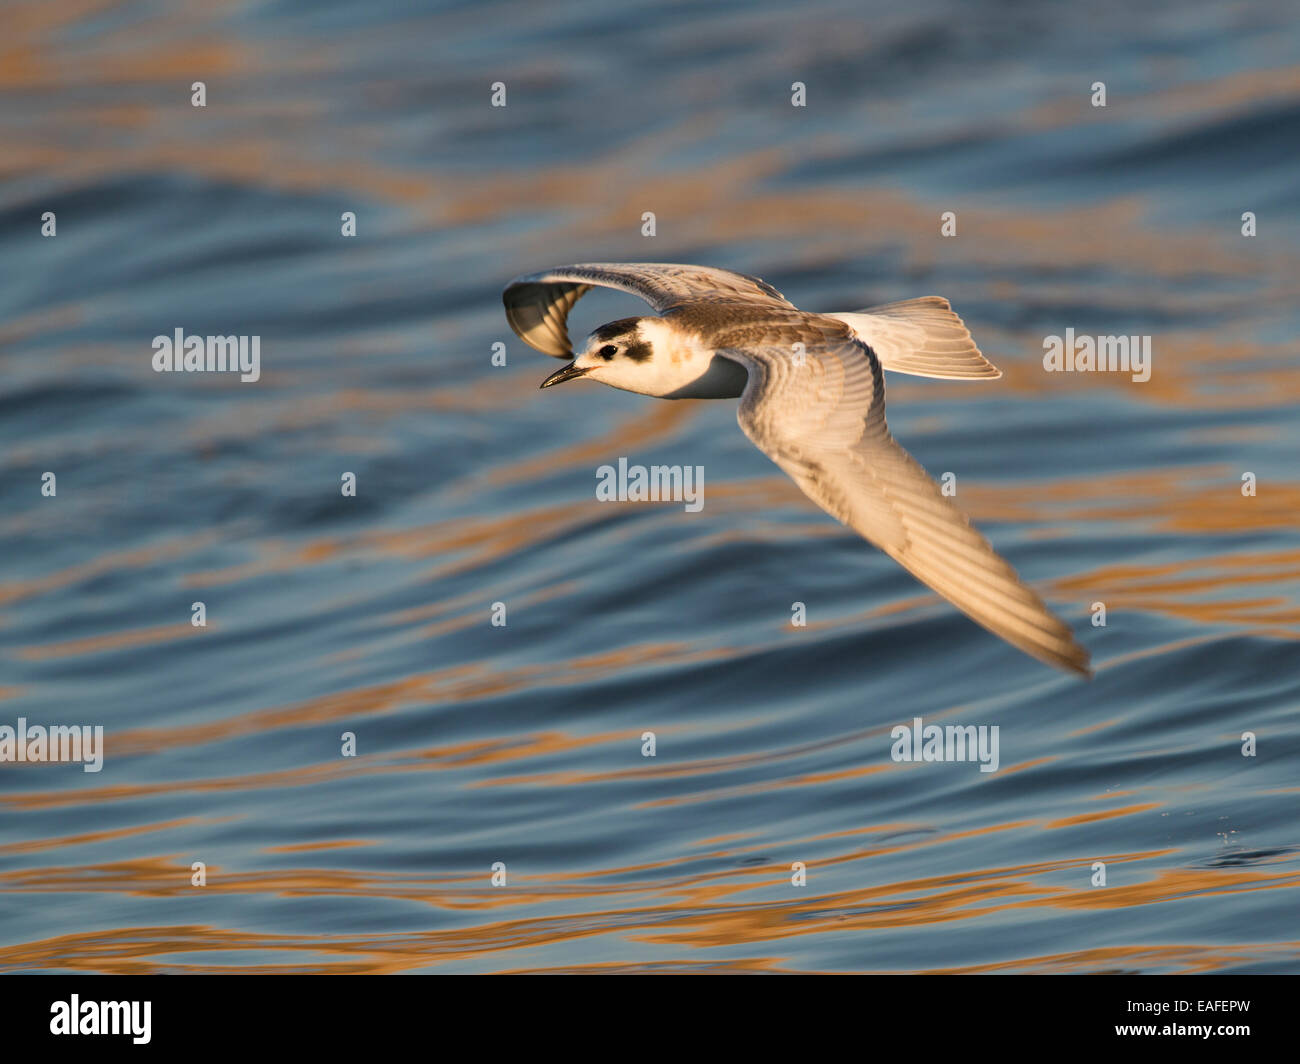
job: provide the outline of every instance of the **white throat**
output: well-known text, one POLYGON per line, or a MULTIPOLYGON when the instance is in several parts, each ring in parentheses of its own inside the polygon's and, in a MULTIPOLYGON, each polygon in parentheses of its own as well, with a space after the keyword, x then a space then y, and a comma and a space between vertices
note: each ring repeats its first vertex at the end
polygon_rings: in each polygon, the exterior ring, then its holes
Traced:
POLYGON ((746 371, 739 364, 719 357, 696 337, 681 330, 671 323, 655 318, 642 318, 638 326, 639 338, 650 347, 652 354, 649 360, 637 362, 622 357, 607 365, 596 362, 590 377, 613 387, 659 398, 723 398, 740 396, 747 379, 746 371))

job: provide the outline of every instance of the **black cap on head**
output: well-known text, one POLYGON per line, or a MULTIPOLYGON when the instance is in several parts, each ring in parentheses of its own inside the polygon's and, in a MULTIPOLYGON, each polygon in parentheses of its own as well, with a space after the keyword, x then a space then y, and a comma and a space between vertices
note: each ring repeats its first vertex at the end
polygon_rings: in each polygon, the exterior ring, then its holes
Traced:
POLYGON ((638 326, 641 319, 636 316, 613 321, 601 326, 592 332, 591 338, 594 343, 618 343, 622 346, 625 357, 640 362, 650 360, 652 352, 649 344, 639 339, 638 326))

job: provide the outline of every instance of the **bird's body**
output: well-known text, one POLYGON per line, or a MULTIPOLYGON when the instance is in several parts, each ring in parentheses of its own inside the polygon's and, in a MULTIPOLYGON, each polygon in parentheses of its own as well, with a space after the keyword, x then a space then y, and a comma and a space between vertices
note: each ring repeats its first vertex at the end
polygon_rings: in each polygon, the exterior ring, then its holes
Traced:
POLYGON ((542 387, 581 377, 657 398, 741 398, 737 418, 743 431, 823 509, 870 541, 982 625, 1039 660, 1088 675, 1088 654, 889 433, 885 418, 883 369, 945 379, 995 379, 1002 374, 984 358, 945 299, 929 297, 847 313, 802 312, 762 280, 720 269, 672 264, 587 264, 559 268, 519 278, 506 288, 504 299, 510 326, 530 345, 557 358, 572 356, 565 320, 573 304, 593 285, 641 295, 659 314, 618 320, 594 330, 580 355, 544 381, 542 387))

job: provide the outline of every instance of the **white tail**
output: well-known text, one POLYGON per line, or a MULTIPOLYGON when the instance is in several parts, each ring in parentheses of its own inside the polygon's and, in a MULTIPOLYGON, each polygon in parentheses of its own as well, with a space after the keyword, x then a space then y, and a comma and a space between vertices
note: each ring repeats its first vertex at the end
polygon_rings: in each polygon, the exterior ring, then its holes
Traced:
POLYGON ((887 304, 849 313, 831 313, 826 316, 845 322, 862 342, 872 348, 884 369, 919 376, 944 379, 997 379, 1002 373, 983 357, 962 320, 943 297, 930 296, 887 304))

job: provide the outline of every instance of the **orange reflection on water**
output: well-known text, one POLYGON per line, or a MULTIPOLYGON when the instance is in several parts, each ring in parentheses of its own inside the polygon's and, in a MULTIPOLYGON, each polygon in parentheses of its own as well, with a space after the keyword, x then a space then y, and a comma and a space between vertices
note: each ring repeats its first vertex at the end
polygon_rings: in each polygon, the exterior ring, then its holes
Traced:
MULTIPOLYGON (((258 935, 214 927, 138 928, 83 933, 0 948, 0 969, 54 967, 80 971, 133 972, 200 970, 203 961, 173 961, 170 955, 218 952, 250 955, 247 963, 218 966, 233 971, 407 971, 502 953, 534 949, 602 935, 692 951, 746 942, 793 943, 803 937, 977 920, 1014 910, 1133 910, 1249 891, 1297 889, 1300 872, 1255 867, 1145 868, 1176 852, 1167 850, 1085 856, 930 876, 822 893, 769 893, 789 880, 785 865, 731 866, 684 875, 680 858, 573 875, 514 875, 508 892, 489 887, 484 876, 431 877, 324 868, 263 870, 211 869, 207 891, 285 897, 342 895, 421 902, 463 914, 518 908, 534 911, 554 903, 589 899, 584 911, 473 923, 466 927, 372 935, 258 935), (1072 888, 1052 882, 1063 874, 1076 881, 1099 858, 1115 869, 1107 889, 1072 888), (612 897, 625 899, 621 908, 607 907, 612 897)), ((182 895, 190 890, 187 858, 160 857, 107 864, 28 869, 0 876, 0 889, 20 893, 105 892, 154 897, 182 895)), ((1110 962, 1211 971, 1287 946, 1197 946, 1191 963, 1184 947, 1132 945, 952 970, 1095 970, 1110 962)), ((876 880, 867 862, 917 846, 937 846, 995 831, 1030 831, 1033 822, 1022 821, 826 854, 822 846, 810 866, 815 877, 859 867, 861 879, 876 880)), ((1151 811, 1151 802, 1113 810, 1112 817, 1135 816, 1151 811)), ((1085 822, 1088 818, 1068 818, 1041 825, 1048 830, 1085 822)), ((780 848, 800 853, 812 840, 790 840, 780 848)), ((729 965, 686 954, 681 963, 729 965)), ((787 959, 772 954, 764 963, 784 967, 787 959)), ((367 840, 338 840, 349 847, 367 840)))
POLYGON ((186 622, 108 633, 67 641, 19 648, 16 652, 19 657, 30 660, 45 660, 93 654, 122 649, 162 645, 215 630, 219 626, 212 620, 203 629, 186 622))

